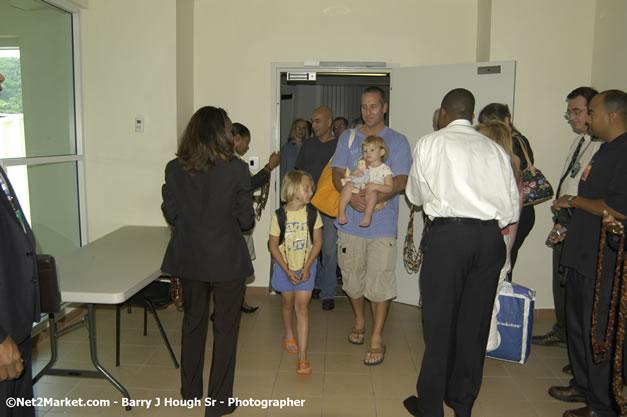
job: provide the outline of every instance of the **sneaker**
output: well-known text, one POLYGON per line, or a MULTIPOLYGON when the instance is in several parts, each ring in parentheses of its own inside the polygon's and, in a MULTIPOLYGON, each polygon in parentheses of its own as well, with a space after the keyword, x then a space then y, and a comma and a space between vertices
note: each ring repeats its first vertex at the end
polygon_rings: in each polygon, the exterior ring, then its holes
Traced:
POLYGON ((333 310, 335 306, 334 301, 334 299, 324 299, 322 302, 322 309, 325 310, 333 310))
POLYGON ((319 289, 314 289, 312 292, 312 299, 319 299, 320 297, 321 290, 319 289))

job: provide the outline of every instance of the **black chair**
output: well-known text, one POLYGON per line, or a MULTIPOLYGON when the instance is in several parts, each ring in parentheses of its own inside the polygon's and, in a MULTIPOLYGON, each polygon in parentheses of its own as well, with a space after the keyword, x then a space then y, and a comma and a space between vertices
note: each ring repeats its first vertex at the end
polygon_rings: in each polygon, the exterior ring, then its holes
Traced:
POLYGON ((161 277, 150 284, 123 303, 116 306, 116 367, 120 366, 120 310, 123 305, 128 305, 128 312, 131 313, 131 306, 144 306, 144 326, 143 335, 147 336, 147 321, 148 309, 151 312, 159 329, 164 342, 168 350, 175 367, 179 369, 179 364, 173 351, 171 345, 160 320, 155 305, 159 306, 165 304, 166 306, 170 302, 169 278, 165 277, 161 277))

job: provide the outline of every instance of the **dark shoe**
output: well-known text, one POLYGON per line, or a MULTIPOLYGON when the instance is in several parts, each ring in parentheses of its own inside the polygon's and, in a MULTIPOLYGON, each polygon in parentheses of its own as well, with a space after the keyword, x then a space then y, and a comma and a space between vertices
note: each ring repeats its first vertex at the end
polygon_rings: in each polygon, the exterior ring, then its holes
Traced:
POLYGON ((568 410, 563 414, 563 417, 599 417, 599 415, 593 411, 590 407, 585 407, 581 408, 568 410))
POLYGON ((422 417, 423 416, 421 412, 419 411, 417 401, 418 403, 418 400, 416 396, 410 396, 403 401, 403 404, 407 411, 414 416, 418 417, 422 417))
POLYGON ((241 311, 248 314, 253 313, 259 309, 259 306, 248 306, 242 305, 241 307, 241 311))
POLYGON ((544 335, 532 336, 532 343, 534 344, 546 346, 552 346, 567 347, 566 340, 562 339, 556 334, 553 329, 544 335))
POLYGON ((322 301, 322 309, 325 310, 332 310, 335 308, 334 299, 326 299, 322 301))
POLYGON ((548 393, 550 396, 561 401, 570 402, 579 402, 586 403, 584 396, 580 393, 572 386, 563 387, 557 386, 553 386, 549 388, 548 393))
POLYGON ((572 372, 572 368, 570 363, 569 363, 562 368, 562 372, 564 372, 566 374, 573 375, 572 372))
POLYGON ((214 321, 214 312, 212 312, 210 316, 210 320, 213 321, 214 321))
POLYGON ((312 299, 319 299, 320 297, 321 290, 319 289, 314 289, 312 292, 312 299))

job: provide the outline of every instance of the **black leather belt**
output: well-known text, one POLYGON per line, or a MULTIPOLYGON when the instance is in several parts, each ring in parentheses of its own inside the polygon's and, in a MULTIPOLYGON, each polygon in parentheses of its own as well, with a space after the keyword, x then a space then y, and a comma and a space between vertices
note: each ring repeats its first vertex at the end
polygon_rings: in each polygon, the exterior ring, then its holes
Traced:
POLYGON ((494 219, 488 220, 482 220, 474 218, 456 217, 435 217, 432 223, 435 225, 454 224, 475 224, 488 226, 494 225, 498 226, 498 222, 494 219))

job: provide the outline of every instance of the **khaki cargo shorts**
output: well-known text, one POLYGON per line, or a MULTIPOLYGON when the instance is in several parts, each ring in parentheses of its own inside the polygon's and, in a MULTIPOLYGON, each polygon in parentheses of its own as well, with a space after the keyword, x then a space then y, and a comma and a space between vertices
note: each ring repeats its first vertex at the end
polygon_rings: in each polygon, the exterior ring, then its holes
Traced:
POLYGON ((389 300, 397 296, 397 286, 395 274, 396 256, 396 245, 397 239, 393 237, 379 238, 363 238, 338 231, 338 264, 341 268, 343 281, 343 289, 350 298, 358 298, 363 296, 371 301, 378 302, 389 300))

